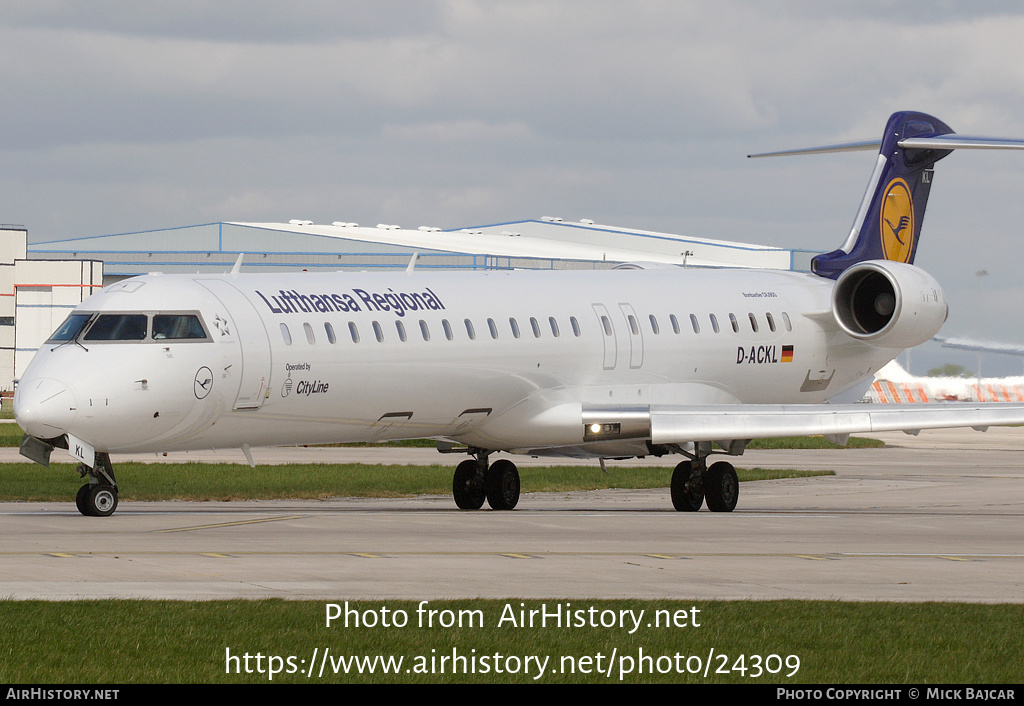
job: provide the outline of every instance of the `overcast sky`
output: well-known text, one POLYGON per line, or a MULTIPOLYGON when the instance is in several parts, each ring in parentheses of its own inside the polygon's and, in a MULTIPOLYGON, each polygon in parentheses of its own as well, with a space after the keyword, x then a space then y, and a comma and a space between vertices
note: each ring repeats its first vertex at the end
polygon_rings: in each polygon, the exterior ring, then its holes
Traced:
MULTIPOLYGON (((159 2, 103 0, 0 0, 0 126, 0 222, 24 224, 33 242, 227 220, 386 223, 450 228, 548 216, 826 252, 844 241, 873 165, 869 152, 748 161, 747 153, 879 136, 889 113, 909 108, 934 114, 962 133, 1024 138, 1024 10, 1018 2, 865 1, 851 2, 686 2, 679 0, 309 0, 170 0, 159 2)), ((954 306, 944 333, 1024 343, 1022 218, 1024 214, 1024 152, 960 152, 939 163, 917 262, 938 277, 954 306)))

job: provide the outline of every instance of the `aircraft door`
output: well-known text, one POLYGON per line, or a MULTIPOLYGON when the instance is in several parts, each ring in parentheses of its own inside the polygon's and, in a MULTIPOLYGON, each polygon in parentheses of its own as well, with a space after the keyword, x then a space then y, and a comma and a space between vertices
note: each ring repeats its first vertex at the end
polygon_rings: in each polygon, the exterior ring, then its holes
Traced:
POLYGON ((624 318, 626 322, 626 329, 628 334, 630 347, 630 368, 636 369, 642 367, 644 356, 644 350, 643 337, 639 320, 632 305, 625 303, 620 303, 619 306, 624 318))
POLYGON ((271 353, 268 335, 263 322, 249 300, 235 287, 227 281, 219 279, 202 279, 197 281, 217 297, 224 307, 228 326, 220 330, 221 340, 232 338, 237 342, 241 356, 240 385, 233 409, 259 409, 263 404, 270 381, 271 369, 271 353))
POLYGON ((601 304, 591 304, 598 318, 599 328, 600 334, 602 338, 604 355, 603 362, 603 368, 606 370, 611 370, 615 368, 617 361, 617 341, 614 326, 610 315, 606 307, 601 304))

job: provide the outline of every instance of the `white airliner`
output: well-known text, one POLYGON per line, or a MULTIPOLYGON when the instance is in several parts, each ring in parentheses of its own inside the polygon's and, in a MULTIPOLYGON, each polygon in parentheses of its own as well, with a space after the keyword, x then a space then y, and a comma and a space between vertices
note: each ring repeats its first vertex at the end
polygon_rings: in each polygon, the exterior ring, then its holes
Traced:
POLYGON ((813 274, 776 270, 643 266, 607 271, 520 271, 456 272, 247 274, 239 266, 221 276, 144 275, 110 285, 78 306, 36 355, 17 386, 16 418, 26 433, 22 453, 46 465, 53 447, 67 448, 89 480, 76 497, 82 514, 104 516, 115 510, 119 493, 108 454, 240 447, 251 461, 250 446, 434 438, 441 450, 469 454, 454 472, 453 495, 458 508, 512 509, 519 502, 520 476, 511 460, 488 461, 497 452, 605 458, 676 454, 686 457, 671 476, 671 499, 676 510, 732 511, 738 499, 737 473, 729 462, 706 463, 711 454, 740 455, 751 438, 813 434, 843 439, 853 432, 1024 423, 1024 405, 829 405, 828 398, 865 383, 900 351, 933 338, 948 315, 940 284, 913 263, 934 163, 955 148, 1024 148, 1024 141, 962 137, 932 116, 905 112, 892 115, 881 140, 804 151, 878 149, 879 157, 849 237, 841 249, 814 258, 813 274))
POLYGON ((1024 402, 1024 376, 994 378, 933 376, 923 377, 911 375, 894 360, 879 370, 870 390, 870 401, 881 403, 917 403, 947 401, 1006 402, 1024 402))

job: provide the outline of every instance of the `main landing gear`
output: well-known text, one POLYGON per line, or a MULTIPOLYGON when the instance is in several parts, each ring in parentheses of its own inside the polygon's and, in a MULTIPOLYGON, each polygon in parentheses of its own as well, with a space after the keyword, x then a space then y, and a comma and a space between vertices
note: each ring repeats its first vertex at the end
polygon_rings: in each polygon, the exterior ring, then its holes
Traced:
POLYGON ((118 502, 118 491, 108 453, 97 453, 93 469, 82 463, 77 467, 80 475, 89 477, 89 482, 81 487, 76 496, 76 504, 79 510, 83 515, 105 517, 111 515, 116 509, 118 502))
MULTIPOLYGON (((711 512, 731 512, 736 508, 739 494, 738 476, 732 464, 723 461, 707 466, 706 459, 710 451, 710 445, 699 444, 693 454, 685 452, 691 459, 678 464, 673 473, 671 483, 671 497, 674 508, 678 511, 697 512, 705 503, 711 512)), ((515 464, 505 458, 488 464, 488 452, 472 448, 473 459, 468 459, 458 464, 453 477, 453 498, 460 509, 481 509, 485 500, 493 510, 511 510, 517 505, 520 493, 520 477, 515 464)))
POLYGON ((732 464, 723 461, 715 463, 708 468, 705 456, 698 454, 693 460, 681 462, 675 468, 671 482, 671 498, 675 510, 695 512, 706 502, 708 509, 714 512, 730 512, 736 507, 739 493, 738 477, 732 464))
POLYGON ((461 509, 480 509, 485 499, 493 510, 511 510, 517 505, 520 493, 520 479, 517 467, 509 460, 501 459, 489 465, 486 453, 478 452, 475 459, 468 459, 460 463, 456 468, 453 479, 453 495, 457 506, 461 509))

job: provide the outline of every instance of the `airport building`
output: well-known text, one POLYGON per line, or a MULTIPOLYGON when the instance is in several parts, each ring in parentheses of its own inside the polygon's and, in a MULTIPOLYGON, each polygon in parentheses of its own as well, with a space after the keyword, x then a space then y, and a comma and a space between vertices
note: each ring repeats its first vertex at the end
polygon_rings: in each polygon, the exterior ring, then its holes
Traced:
POLYGON ((243 270, 277 271, 406 268, 412 255, 418 253, 417 268, 488 269, 590 269, 612 267, 628 261, 693 266, 742 266, 808 270, 811 253, 764 246, 740 244, 598 225, 588 221, 570 223, 554 217, 445 231, 427 226, 411 229, 385 224, 368 227, 339 222, 323 226, 305 220, 282 223, 221 222, 176 228, 31 243, 29 257, 36 259, 93 259, 102 261, 108 284, 113 279, 156 271, 167 273, 209 273, 229 271, 240 253, 244 253, 243 270))
POLYGON ((696 238, 549 217, 451 230, 422 226, 411 230, 384 223, 369 227, 343 221, 321 226, 301 219, 283 223, 220 222, 181 227, 29 243, 24 226, 0 226, 0 389, 9 392, 34 353, 74 307, 103 285, 128 277, 152 272, 217 274, 228 272, 242 255, 242 271, 296 271, 406 269, 415 254, 417 269, 607 269, 634 262, 634 266, 759 267, 807 271, 814 253, 696 238))
POLYGON ((15 225, 0 225, 0 393, 10 393, 14 383, 37 349, 64 319, 71 310, 103 285, 103 263, 92 259, 57 256, 43 260, 30 259, 28 255, 27 228, 15 225))

